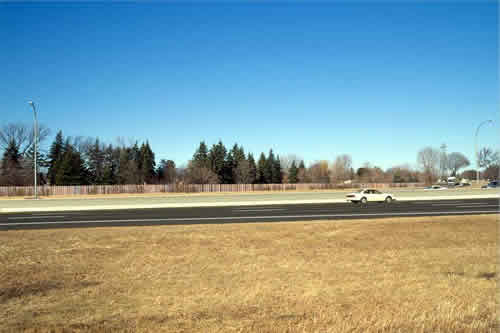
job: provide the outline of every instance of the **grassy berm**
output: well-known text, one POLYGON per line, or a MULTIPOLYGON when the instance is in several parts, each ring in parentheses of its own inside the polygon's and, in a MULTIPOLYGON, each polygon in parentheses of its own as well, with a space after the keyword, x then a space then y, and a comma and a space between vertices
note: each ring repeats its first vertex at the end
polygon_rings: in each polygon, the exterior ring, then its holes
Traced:
POLYGON ((495 332, 497 215, 406 218, 375 220, 176 226, 10 231, 0 232, 0 331, 58 332, 332 332, 495 332))

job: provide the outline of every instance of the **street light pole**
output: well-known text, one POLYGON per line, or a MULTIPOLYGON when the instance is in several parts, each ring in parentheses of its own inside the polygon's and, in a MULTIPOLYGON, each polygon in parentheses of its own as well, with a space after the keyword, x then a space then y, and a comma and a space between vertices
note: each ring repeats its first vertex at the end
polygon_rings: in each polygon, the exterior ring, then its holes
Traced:
POLYGON ((30 104, 33 110, 34 116, 34 191, 35 199, 38 199, 37 184, 37 151, 38 131, 38 127, 36 110, 35 105, 32 100, 27 103, 30 104))
POLYGON ((476 175, 476 183, 479 184, 479 163, 480 163, 479 159, 479 155, 477 143, 477 137, 479 130, 484 124, 493 122, 493 120, 487 120, 485 121, 484 121, 477 127, 475 135, 475 149, 477 166, 476 175))

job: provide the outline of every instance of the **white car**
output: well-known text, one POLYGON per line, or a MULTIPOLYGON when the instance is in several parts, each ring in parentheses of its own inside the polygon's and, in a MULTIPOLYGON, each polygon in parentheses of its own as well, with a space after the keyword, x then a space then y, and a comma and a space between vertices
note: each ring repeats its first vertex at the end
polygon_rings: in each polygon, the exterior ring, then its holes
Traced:
POLYGON ((383 202, 390 203, 395 200, 394 194, 380 192, 379 190, 373 189, 361 189, 356 192, 350 193, 346 195, 346 200, 350 202, 357 203, 361 203, 366 204, 368 201, 373 202, 383 202))

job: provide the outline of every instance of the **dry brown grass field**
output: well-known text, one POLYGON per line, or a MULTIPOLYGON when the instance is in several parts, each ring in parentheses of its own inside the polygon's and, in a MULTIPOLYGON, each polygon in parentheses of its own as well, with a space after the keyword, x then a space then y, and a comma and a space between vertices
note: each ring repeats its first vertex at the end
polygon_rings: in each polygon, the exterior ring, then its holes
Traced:
POLYGON ((0 232, 0 331, 56 332, 330 332, 495 332, 497 215, 430 217, 346 221, 138 227, 11 231, 0 232))

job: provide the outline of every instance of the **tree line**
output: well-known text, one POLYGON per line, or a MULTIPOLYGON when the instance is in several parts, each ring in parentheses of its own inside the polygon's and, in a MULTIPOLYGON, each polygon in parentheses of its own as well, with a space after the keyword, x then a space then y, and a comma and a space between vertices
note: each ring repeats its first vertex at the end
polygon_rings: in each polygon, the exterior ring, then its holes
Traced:
MULTIPOLYGON (((429 146, 420 150, 417 155, 417 161, 422 171, 422 178, 426 183, 430 183, 442 180, 449 176, 466 178, 466 179, 476 179, 476 170, 472 169, 466 170, 461 173, 459 171, 470 166, 470 161, 464 154, 457 152, 447 153, 446 149, 446 145, 442 144, 440 149, 429 146)), ((500 151, 493 151, 491 148, 485 147, 479 150, 477 158, 479 164, 479 168, 484 170, 481 174, 481 179, 497 179, 500 175, 500 151)))
MULTIPOLYGON (((278 155, 271 149, 266 153, 262 152, 256 159, 252 153, 246 152, 243 146, 235 143, 229 150, 221 140, 209 148, 205 142, 201 141, 187 165, 178 167, 173 160, 163 159, 156 164, 155 155, 148 141, 140 143, 137 141, 126 144, 122 140, 115 145, 103 143, 99 138, 65 137, 60 130, 47 150, 41 149, 37 154, 39 168, 37 177, 39 184, 66 185, 161 184, 183 183, 194 184, 239 184, 323 183, 347 184, 351 182, 371 183, 378 182, 410 183, 415 182, 433 183, 448 176, 459 176, 469 179, 475 179, 475 169, 470 169, 460 172, 471 164, 461 152, 447 153, 444 145, 439 149, 432 147, 426 147, 417 153, 417 169, 407 164, 396 166, 384 170, 367 162, 355 170, 352 166, 352 157, 348 154, 339 155, 333 161, 321 160, 311 163, 306 167, 303 159, 294 154, 278 155)), ((0 148, 3 152, 0 168, 0 185, 33 185, 34 134, 27 125, 9 124, 0 128, 0 148)), ((479 153, 479 164, 482 171, 481 178, 496 179, 499 174, 499 152, 488 148, 482 148, 479 153)), ((39 135, 41 143, 46 140, 50 131, 41 125, 39 135)))

